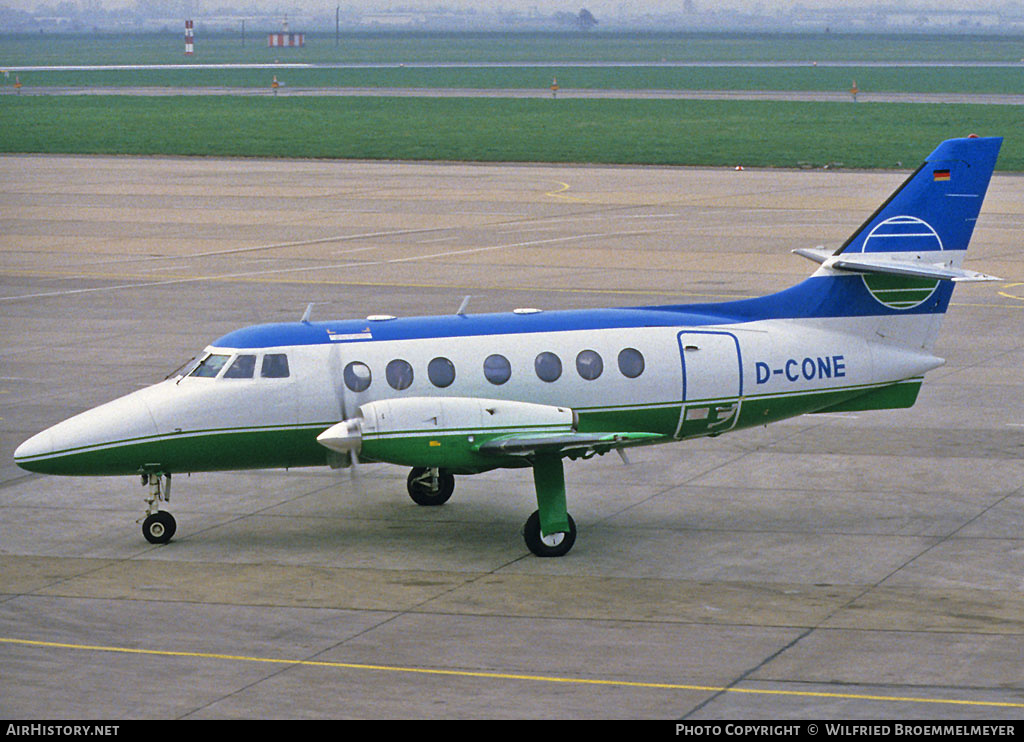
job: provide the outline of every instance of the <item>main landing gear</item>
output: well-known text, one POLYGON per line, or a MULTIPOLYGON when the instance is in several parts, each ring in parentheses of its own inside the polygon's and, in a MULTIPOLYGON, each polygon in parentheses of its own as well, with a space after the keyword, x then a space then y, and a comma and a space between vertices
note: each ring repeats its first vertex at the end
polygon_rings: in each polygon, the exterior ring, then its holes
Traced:
MULTIPOLYGON (((547 455, 537 454, 533 466, 538 505, 538 510, 533 513, 524 524, 523 533, 525 544, 532 553, 539 557, 558 557, 567 554, 575 543, 577 531, 575 522, 566 509, 565 485, 563 468, 560 456, 556 454, 547 455)), ((407 490, 413 501, 422 506, 436 506, 444 504, 451 497, 455 486, 454 475, 444 469, 418 467, 412 469, 407 480, 407 490)))
POLYGON ((559 557, 565 555, 574 545, 577 532, 575 522, 567 511, 564 472, 560 454, 539 452, 534 455, 533 470, 538 508, 530 517, 524 526, 523 534, 525 543, 532 553, 539 557, 559 557))
POLYGON ((171 473, 164 474, 156 472, 147 472, 142 474, 142 485, 150 487, 146 499, 147 505, 146 516, 142 522, 142 528, 143 534, 147 541, 153 544, 165 544, 170 541, 176 530, 176 522, 173 516, 168 512, 159 510, 159 502, 169 502, 171 483, 171 473))
POLYGON ((526 545, 533 554, 540 557, 558 557, 568 553, 574 544, 577 532, 575 522, 567 512, 566 517, 569 531, 563 532, 556 532, 550 535, 543 535, 541 527, 540 514, 539 509, 529 517, 524 526, 523 535, 526 545))

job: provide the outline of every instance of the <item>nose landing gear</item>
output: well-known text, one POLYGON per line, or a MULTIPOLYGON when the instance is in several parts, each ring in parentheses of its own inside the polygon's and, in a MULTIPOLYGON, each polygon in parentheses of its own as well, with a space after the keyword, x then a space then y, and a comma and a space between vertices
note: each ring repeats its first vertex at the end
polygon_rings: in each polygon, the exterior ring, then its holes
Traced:
POLYGON ((436 468, 417 467, 412 469, 407 479, 407 490, 413 501, 422 506, 436 506, 441 505, 448 501, 454 491, 455 483, 454 475, 447 471, 436 468))
POLYGON ((168 512, 159 510, 160 501, 169 502, 171 485, 171 473, 164 474, 159 472, 143 472, 142 477, 142 484, 150 486, 146 499, 147 505, 146 516, 142 522, 143 535, 150 544, 165 544, 170 541, 176 530, 176 522, 173 516, 168 512))

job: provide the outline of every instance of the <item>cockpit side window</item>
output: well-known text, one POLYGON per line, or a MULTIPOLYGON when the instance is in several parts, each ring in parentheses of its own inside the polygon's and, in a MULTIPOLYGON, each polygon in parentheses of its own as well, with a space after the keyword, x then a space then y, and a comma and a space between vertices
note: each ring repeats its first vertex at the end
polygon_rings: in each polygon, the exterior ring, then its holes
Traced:
POLYGON ((212 378, 216 377, 227 361, 229 357, 228 355, 214 354, 210 354, 203 359, 189 375, 196 377, 212 378))
POLYGON ((256 356, 248 354, 239 354, 225 372, 222 378, 228 378, 241 379, 239 378, 251 379, 254 375, 256 356))
POLYGON ((266 378, 285 378, 289 377, 289 368, 287 354, 274 354, 268 353, 263 356, 261 371, 261 377, 266 378))

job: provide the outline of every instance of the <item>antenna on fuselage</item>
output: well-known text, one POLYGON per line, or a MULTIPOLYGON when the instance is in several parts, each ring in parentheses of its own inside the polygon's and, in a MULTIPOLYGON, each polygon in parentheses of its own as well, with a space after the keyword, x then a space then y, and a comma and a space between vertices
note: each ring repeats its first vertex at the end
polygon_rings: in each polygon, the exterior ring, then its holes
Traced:
POLYGON ((310 302, 307 306, 303 315, 300 321, 304 323, 309 322, 313 308, 315 303, 310 302))
POLYGON ((468 305, 471 298, 473 298, 472 295, 466 295, 463 299, 456 313, 457 315, 461 316, 465 315, 465 311, 468 305))

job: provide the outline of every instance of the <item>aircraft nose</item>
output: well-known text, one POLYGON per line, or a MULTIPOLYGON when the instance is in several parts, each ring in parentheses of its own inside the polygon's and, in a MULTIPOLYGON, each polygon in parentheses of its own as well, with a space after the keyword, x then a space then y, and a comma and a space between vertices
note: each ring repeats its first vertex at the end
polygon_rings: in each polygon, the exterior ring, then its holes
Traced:
POLYGON ((52 435, 49 428, 29 438, 16 448, 14 455, 15 462, 21 467, 30 471, 36 471, 32 467, 32 460, 51 455, 54 449, 52 435))
POLYGON ((125 444, 154 437, 157 431, 144 395, 136 392, 74 416, 43 431, 23 442, 15 451, 14 458, 17 465, 26 470, 39 473, 77 475, 98 474, 128 474, 137 472, 139 464, 134 461, 126 461, 123 452, 125 444))

